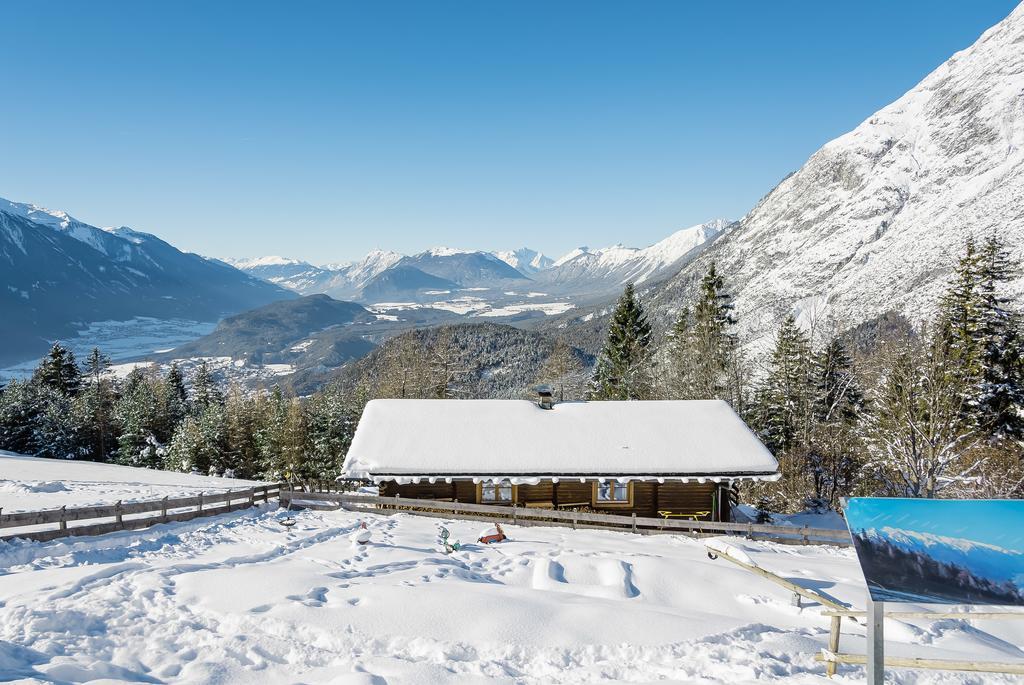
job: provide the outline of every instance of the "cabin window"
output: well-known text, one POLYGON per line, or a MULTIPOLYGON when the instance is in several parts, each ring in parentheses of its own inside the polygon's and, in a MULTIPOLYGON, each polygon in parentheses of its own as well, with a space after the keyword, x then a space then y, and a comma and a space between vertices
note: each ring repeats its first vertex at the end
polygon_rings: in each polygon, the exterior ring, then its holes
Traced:
POLYGON ((633 499, 633 490, 632 483, 622 483, 612 480, 610 481, 600 482, 594 483, 593 490, 593 498, 595 506, 631 506, 633 499))
POLYGON ((514 497, 514 486, 507 478, 499 481, 490 481, 482 482, 479 486, 479 493, 478 498, 479 502, 486 504, 512 504, 514 497))

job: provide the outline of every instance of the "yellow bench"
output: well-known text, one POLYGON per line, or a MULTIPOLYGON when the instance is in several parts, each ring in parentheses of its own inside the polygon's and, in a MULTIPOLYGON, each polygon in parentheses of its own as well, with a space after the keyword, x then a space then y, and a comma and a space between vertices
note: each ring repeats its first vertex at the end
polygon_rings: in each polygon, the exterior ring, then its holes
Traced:
POLYGON ((711 511, 698 511, 686 513, 676 512, 668 510, 659 510, 658 514, 666 519, 675 517, 680 518, 684 518, 695 521, 702 519, 702 518, 710 516, 711 511))

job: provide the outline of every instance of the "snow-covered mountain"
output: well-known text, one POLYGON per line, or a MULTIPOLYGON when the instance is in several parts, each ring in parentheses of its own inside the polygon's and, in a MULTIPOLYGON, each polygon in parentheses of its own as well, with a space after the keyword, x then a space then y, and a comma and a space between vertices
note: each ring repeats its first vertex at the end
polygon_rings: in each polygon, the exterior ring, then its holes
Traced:
POLYGON ((275 256, 239 259, 227 258, 222 260, 252 275, 302 294, 327 294, 340 299, 351 299, 359 297, 366 284, 377 275, 396 264, 403 256, 394 252, 375 250, 356 262, 318 266, 299 260, 275 256))
POLYGON ((399 261, 398 265, 411 266, 435 277, 448 280, 465 287, 501 287, 507 284, 527 280, 523 274, 491 253, 479 251, 470 251, 441 247, 405 257, 399 261))
POLYGON ((223 263, 180 251, 153 235, 126 228, 100 229, 61 212, 0 199, 0 310, 10 334, 0 338, 0 363, 21 361, 44 351, 50 340, 70 335, 90 322, 148 317, 210 321, 276 300, 293 297, 292 293, 253 277, 223 263))
POLYGON ((417 292, 460 289, 478 291, 476 297, 489 297, 478 293, 491 290, 491 299, 517 295, 509 288, 533 293, 531 297, 548 295, 596 300, 618 293, 626 282, 648 283, 671 275, 727 231, 731 222, 719 219, 681 230, 646 248, 616 246, 595 250, 579 248, 556 261, 531 248, 491 252, 445 247, 435 247, 413 255, 404 256, 394 252, 373 251, 361 261, 350 264, 317 266, 297 260, 279 257, 224 260, 253 275, 303 294, 325 293, 337 298, 370 302, 384 295, 414 299, 417 292))
POLYGON ((521 273, 528 276, 539 271, 545 270, 554 264, 554 260, 541 253, 529 248, 524 247, 516 250, 491 252, 494 256, 508 264, 521 273))
MULTIPOLYGON (((732 230, 677 276, 659 298, 662 305, 676 305, 690 298, 693 284, 711 259, 716 261, 737 298, 737 311, 749 337, 767 337, 786 313, 793 311, 808 324, 815 318, 818 328, 850 326, 895 309, 918 321, 929 316, 966 237, 1000 232, 1019 256, 1024 242, 1024 4, 1004 20, 984 33, 975 44, 951 57, 905 95, 869 117, 854 130, 824 145, 796 172, 782 181, 732 230)), ((1016 281, 1015 293, 1024 292, 1024 280, 1016 281)))
POLYGON ((554 262, 551 267, 533 276, 538 284, 564 290, 595 293, 617 291, 628 281, 640 285, 671 275, 709 246, 729 229, 730 221, 717 219, 677 231, 666 238, 646 248, 627 247, 620 245, 594 250, 584 247, 577 248, 554 262))

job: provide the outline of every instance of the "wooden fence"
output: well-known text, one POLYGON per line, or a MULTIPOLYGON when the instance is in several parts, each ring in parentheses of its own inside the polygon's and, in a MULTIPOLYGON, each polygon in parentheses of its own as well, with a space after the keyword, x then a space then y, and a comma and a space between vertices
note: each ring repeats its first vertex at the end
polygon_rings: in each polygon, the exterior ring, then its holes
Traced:
POLYGON ((40 541, 46 541, 69 536, 95 535, 122 530, 143 529, 156 524, 178 521, 185 521, 200 517, 217 515, 255 506, 258 501, 266 502, 289 485, 282 483, 216 493, 201 493, 196 496, 133 502, 117 502, 111 505, 71 508, 4 514, 0 513, 0 529, 35 528, 44 525, 56 524, 57 528, 7 533, 0 536, 0 541, 18 538, 40 541), (76 522, 87 522, 83 525, 68 525, 76 522))
POLYGON ((349 511, 380 514, 384 510, 399 510, 426 516, 492 521, 496 519, 513 524, 526 525, 569 526, 573 528, 596 528, 622 530, 643 534, 673 533, 698 536, 726 534, 793 544, 830 544, 844 546, 852 545, 849 534, 843 530, 803 527, 685 520, 676 518, 669 519, 535 508, 527 508, 519 505, 501 506, 431 500, 335 493, 302 492, 282 490, 279 495, 282 506, 292 506, 293 502, 311 503, 315 508, 318 502, 333 503, 349 511))

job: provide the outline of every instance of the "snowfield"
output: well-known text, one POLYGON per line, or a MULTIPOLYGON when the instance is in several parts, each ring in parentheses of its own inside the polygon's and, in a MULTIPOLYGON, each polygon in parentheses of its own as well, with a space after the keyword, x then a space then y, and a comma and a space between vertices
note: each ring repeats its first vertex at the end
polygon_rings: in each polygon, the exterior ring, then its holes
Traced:
MULTIPOLYGON (((0 679, 25 682, 336 683, 348 684, 656 682, 742 683, 753 682, 818 683, 863 681, 863 670, 843 667, 832 682, 814 657, 827 642, 828 623, 815 604, 796 609, 786 591, 723 560, 709 560, 703 542, 679 536, 639 536, 619 532, 507 526, 510 541, 488 546, 474 543, 485 523, 413 516, 275 510, 273 506, 129 532, 40 543, 0 543, 0 679), (465 547, 446 556, 437 541, 441 524, 465 547), (350 539, 364 521, 372 538, 364 547, 350 539), (290 515, 297 523, 288 529, 279 522, 290 515)), ((1008 661, 1024 659, 1024 622, 887 622, 890 654, 1008 661)), ((864 584, 852 550, 829 547, 798 547, 724 539, 758 565, 842 601, 863 607, 864 584)), ((1013 677, 895 671, 897 683, 1012 683, 1013 677)), ((844 622, 843 650, 864 652, 863 628, 844 622)), ((184 482, 143 487, 187 487, 184 482)))
POLYGON ((243 489, 261 484, 253 481, 187 474, 81 461, 34 458, 0 450, 0 507, 4 513, 58 508, 65 505, 70 508, 112 504, 119 500, 126 502, 192 496, 202 492, 219 493, 231 489, 243 489))

